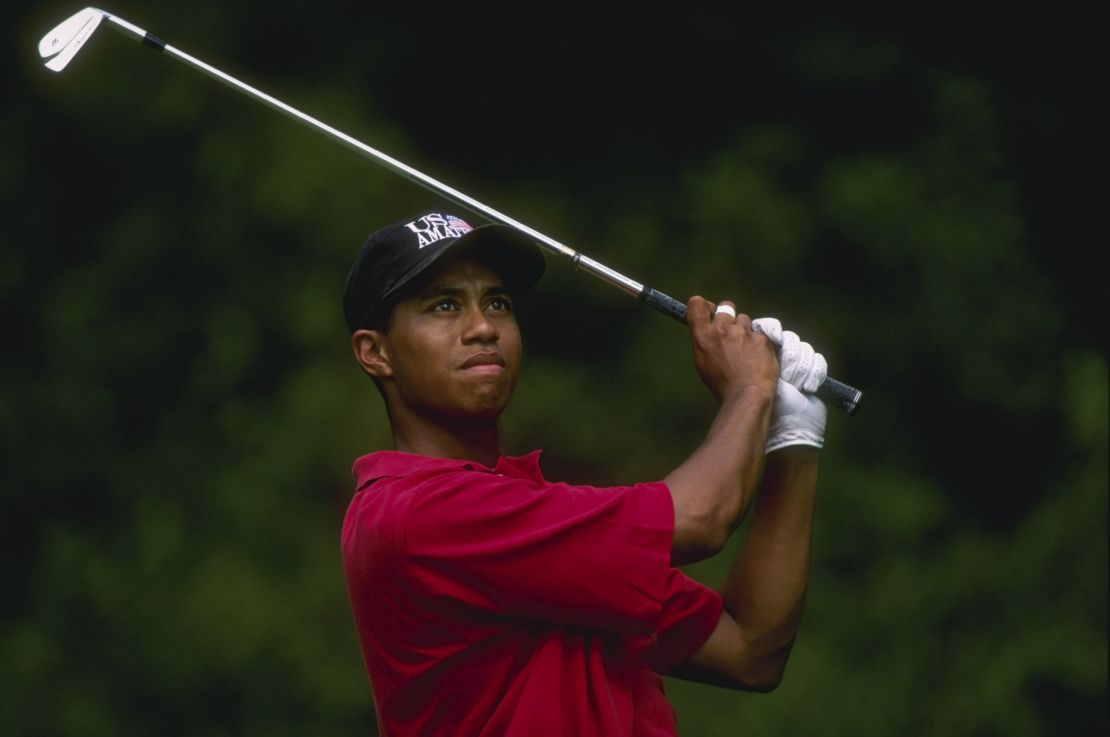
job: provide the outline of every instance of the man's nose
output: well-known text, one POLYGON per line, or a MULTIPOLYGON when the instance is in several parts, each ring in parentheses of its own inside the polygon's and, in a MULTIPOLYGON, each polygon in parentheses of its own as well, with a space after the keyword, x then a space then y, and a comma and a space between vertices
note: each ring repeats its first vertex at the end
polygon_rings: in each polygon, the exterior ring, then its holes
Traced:
POLYGON ((463 342, 495 342, 499 337, 499 332, 496 325, 481 307, 474 306, 467 309, 466 323, 463 335, 463 342))

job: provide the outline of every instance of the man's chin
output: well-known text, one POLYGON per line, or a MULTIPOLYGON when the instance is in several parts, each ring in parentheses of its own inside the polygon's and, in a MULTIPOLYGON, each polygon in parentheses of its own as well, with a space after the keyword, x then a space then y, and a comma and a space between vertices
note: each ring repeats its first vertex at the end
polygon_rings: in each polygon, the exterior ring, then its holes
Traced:
POLYGON ((449 416, 452 421, 461 423, 472 422, 485 423, 498 420, 507 407, 511 397, 503 394, 489 394, 491 395, 471 397, 472 400, 443 412, 444 415, 449 416))
POLYGON ((476 419, 486 419, 484 420, 498 419, 508 406, 508 398, 497 398, 477 404, 469 410, 468 414, 476 419))

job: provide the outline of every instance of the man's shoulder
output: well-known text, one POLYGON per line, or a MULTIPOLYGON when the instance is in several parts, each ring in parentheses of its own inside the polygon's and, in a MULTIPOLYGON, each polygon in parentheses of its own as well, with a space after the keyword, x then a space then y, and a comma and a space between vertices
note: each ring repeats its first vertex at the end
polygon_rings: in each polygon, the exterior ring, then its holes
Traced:
POLYGON ((369 453, 358 458, 353 463, 352 470, 357 482, 357 487, 361 489, 378 480, 389 478, 404 478, 416 474, 430 472, 440 472, 467 468, 468 462, 452 459, 448 459, 390 450, 383 450, 369 453))
POLYGON ((537 453, 519 457, 501 457, 492 468, 473 461, 428 456, 390 450, 373 452, 357 458, 353 466, 357 485, 346 514, 344 527, 388 537, 398 544, 422 531, 435 538, 445 526, 478 528, 485 522, 518 507, 525 506, 549 488, 539 472, 536 462, 537 453))
POLYGON ((493 468, 471 460, 430 456, 391 450, 383 450, 369 453, 358 458, 353 463, 352 472, 356 479, 356 490, 362 490, 379 481, 388 480, 415 480, 448 473, 472 473, 503 477, 507 476, 540 482, 544 482, 538 463, 540 451, 536 450, 524 456, 507 456, 500 458, 493 468))

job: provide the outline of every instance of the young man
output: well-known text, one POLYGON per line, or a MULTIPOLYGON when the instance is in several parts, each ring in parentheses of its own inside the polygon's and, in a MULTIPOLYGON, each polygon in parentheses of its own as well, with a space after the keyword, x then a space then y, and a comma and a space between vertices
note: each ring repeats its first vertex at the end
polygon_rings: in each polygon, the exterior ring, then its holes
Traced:
POLYGON ((753 322, 730 304, 690 298, 688 317, 695 367, 721 406, 704 441, 685 462, 661 480, 609 488, 568 485, 543 479, 536 451, 521 457, 505 457, 499 418, 513 394, 520 366, 521 338, 513 310, 513 295, 535 283, 545 267, 538 247, 514 229, 496 224, 475 228, 451 214, 426 213, 382 228, 367 239, 348 277, 343 304, 355 358, 383 395, 395 448, 362 456, 353 464, 358 483, 341 531, 344 572, 382 735, 474 735, 567 736, 675 735, 675 716, 664 694, 661 673, 744 690, 767 691, 778 684, 799 625, 808 573, 818 460, 825 426, 825 406, 811 394, 827 373, 824 358, 771 317, 753 322), (695 582, 675 567, 719 553, 758 493, 759 501, 741 550, 719 592, 695 582))

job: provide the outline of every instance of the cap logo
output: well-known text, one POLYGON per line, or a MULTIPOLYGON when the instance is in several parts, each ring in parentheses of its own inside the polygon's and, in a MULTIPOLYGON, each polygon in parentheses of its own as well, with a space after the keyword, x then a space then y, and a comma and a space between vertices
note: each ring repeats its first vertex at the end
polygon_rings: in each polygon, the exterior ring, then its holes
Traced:
POLYGON ((472 226, 465 221, 455 216, 436 213, 430 213, 412 222, 407 223, 404 225, 418 237, 418 248, 422 248, 447 238, 457 238, 472 230, 472 226))

